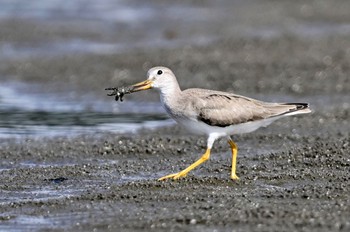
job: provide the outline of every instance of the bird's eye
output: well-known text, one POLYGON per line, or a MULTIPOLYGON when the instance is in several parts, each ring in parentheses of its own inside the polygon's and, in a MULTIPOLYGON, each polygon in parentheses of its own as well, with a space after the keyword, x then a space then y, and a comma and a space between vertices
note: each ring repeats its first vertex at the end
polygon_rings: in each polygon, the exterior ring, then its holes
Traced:
POLYGON ((158 70, 157 74, 160 75, 164 72, 162 70, 158 70))

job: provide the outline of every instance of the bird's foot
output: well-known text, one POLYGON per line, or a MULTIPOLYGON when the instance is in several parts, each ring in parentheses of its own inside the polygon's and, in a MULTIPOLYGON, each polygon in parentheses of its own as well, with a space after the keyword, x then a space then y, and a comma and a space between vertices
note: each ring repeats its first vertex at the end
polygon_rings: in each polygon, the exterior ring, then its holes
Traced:
POLYGON ((177 172, 179 173, 170 174, 162 177, 158 179, 160 181, 171 178, 175 180, 180 178, 182 177, 186 177, 187 175, 187 173, 183 172, 177 172))
POLYGON ((234 180, 239 180, 239 177, 235 174, 231 174, 231 179, 234 180))

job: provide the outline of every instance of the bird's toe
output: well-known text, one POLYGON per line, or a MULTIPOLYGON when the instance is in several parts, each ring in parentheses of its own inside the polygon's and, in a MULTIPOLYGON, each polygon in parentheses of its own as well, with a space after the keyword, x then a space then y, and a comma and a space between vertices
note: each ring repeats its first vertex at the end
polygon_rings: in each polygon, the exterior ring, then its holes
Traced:
POLYGON ((233 175, 231 175, 231 179, 234 180, 239 180, 239 177, 235 174, 233 175))

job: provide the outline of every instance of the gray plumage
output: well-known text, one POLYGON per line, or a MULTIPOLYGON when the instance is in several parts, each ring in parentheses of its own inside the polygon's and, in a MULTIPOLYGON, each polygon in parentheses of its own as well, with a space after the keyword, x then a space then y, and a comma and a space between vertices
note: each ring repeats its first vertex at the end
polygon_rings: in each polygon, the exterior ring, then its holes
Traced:
POLYGON ((269 103, 238 95, 219 91, 200 89, 189 89, 181 91, 175 76, 170 69, 163 67, 154 67, 149 70, 147 74, 147 80, 133 85, 132 92, 154 88, 159 91, 161 101, 165 109, 171 117, 190 131, 194 133, 207 135, 207 149, 201 158, 182 171, 164 176, 158 180, 163 180, 171 178, 176 179, 186 176, 192 170, 204 162, 209 159, 212 147, 216 139, 223 137, 227 137, 232 153, 232 160, 231 179, 235 180, 239 179, 236 173, 237 145, 232 140, 230 136, 236 134, 249 133, 261 127, 265 127, 277 119, 286 116, 311 112, 307 103, 269 103))
POLYGON ((211 126, 223 127, 254 121, 266 119, 272 117, 280 116, 298 111, 302 111, 306 109, 309 113, 308 104, 304 103, 269 103, 238 95, 231 93, 202 89, 193 88, 182 91, 180 96, 172 98, 171 102, 165 102, 165 106, 168 112, 176 118, 179 117, 187 117, 201 121, 211 126), (170 109, 169 104, 173 106, 170 109))

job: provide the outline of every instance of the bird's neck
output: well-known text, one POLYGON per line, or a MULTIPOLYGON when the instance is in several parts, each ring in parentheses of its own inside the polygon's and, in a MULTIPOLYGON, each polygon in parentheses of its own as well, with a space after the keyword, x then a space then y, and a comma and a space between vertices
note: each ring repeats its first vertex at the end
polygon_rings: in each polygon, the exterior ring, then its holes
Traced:
POLYGON ((160 89, 160 97, 162 102, 166 105, 171 104, 170 102, 180 97, 182 91, 181 90, 178 84, 179 83, 174 83, 171 85, 169 85, 160 89))

